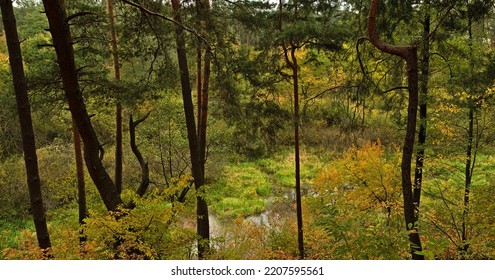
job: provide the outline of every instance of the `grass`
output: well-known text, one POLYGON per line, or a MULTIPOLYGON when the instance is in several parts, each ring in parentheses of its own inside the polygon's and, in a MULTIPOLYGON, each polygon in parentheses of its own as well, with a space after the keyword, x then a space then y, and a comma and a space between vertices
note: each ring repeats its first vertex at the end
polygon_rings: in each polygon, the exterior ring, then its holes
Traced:
POLYGON ((220 217, 225 216, 233 217, 242 216, 247 216, 262 212, 265 206, 267 198, 269 197, 272 187, 267 174, 263 172, 253 163, 249 163, 232 164, 226 166, 222 175, 217 181, 210 186, 206 193, 211 202, 210 204, 213 211, 220 217))
POLYGON ((0 252, 7 248, 14 248, 19 246, 19 238, 22 231, 27 229, 34 232, 34 225, 31 219, 18 219, 12 220, 4 219, 0 219, 0 252))
MULTIPOLYGON (((268 199, 282 196, 294 188, 295 183, 294 176, 294 161, 292 152, 286 152, 275 155, 271 158, 257 160, 253 162, 233 163, 225 167, 220 178, 214 183, 209 188, 206 192, 210 200, 210 204, 213 211, 219 216, 227 216, 231 217, 244 216, 244 217, 260 213, 264 210, 268 203, 268 199)), ((312 181, 321 170, 323 164, 316 155, 303 153, 301 156, 301 170, 302 186, 310 185, 312 181)))

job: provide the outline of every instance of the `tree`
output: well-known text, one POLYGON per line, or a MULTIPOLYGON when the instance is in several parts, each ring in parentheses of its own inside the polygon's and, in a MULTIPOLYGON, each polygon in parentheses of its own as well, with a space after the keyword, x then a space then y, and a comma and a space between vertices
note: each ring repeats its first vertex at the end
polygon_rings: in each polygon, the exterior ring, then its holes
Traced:
MULTIPOLYGON (((211 51, 208 41, 195 30, 184 25, 181 14, 183 10, 180 1, 174 0, 172 2, 173 18, 154 12, 139 4, 128 0, 121 0, 125 3, 137 8, 145 14, 157 17, 169 22, 175 24, 177 55, 178 64, 183 104, 191 162, 191 169, 197 194, 197 204, 196 209, 198 241, 198 256, 200 259, 204 258, 210 247, 209 242, 210 237, 209 226, 208 207, 204 196, 202 193, 205 180, 206 138, 206 128, 210 69, 211 51), (197 120, 201 123, 196 124, 194 113, 194 106, 192 98, 191 78, 189 72, 186 44, 184 31, 190 32, 207 45, 205 55, 205 65, 204 74, 205 78, 198 89, 198 98, 200 102, 198 106, 197 120)), ((209 3, 204 4, 205 25, 208 27, 210 23, 209 16, 209 3)))
POLYGON ((13 82, 16 97, 17 109, 21 130, 23 151, 28 184, 31 208, 35 226, 39 247, 45 250, 51 247, 51 242, 47 227, 42 195, 41 190, 41 184, 39 175, 37 155, 35 142, 27 84, 25 76, 20 45, 12 3, 10 0, 1 0, 0 5, 5 32, 9 55, 9 59, 12 72, 13 82))
POLYGON ((145 161, 136 143, 136 137, 135 133, 136 131, 136 127, 141 123, 146 120, 150 113, 135 121, 134 122, 132 115, 130 115, 129 123, 130 143, 131 148, 140 165, 141 169, 141 182, 136 192, 141 198, 145 193, 150 183, 148 162, 145 161))
POLYGON ((414 175, 414 189, 413 193, 416 211, 419 211, 421 193, 421 189, 423 184, 423 172, 426 144, 427 120, 428 89, 430 62, 430 44, 431 40, 430 27, 431 23, 430 14, 430 0, 425 0, 423 4, 424 13, 423 18, 423 27, 421 56, 421 62, 420 66, 421 70, 421 74, 419 80, 419 118, 418 141, 416 156, 416 163, 414 175))
POLYGON ((492 55, 488 52, 475 46, 474 42, 480 39, 474 37, 476 23, 482 23, 484 17, 490 13, 490 7, 493 1, 468 1, 466 7, 462 7, 463 13, 462 19, 467 20, 465 29, 461 31, 467 31, 467 45, 464 65, 460 67, 459 72, 461 72, 463 79, 460 84, 462 88, 457 95, 461 97, 458 100, 461 106, 467 109, 468 124, 464 135, 466 139, 465 148, 464 177, 464 189, 462 215, 462 219, 460 233, 461 240, 458 249, 463 255, 467 254, 470 244, 468 231, 469 223, 471 192, 475 167, 477 163, 477 157, 484 131, 481 119, 482 118, 483 110, 493 97, 493 93, 487 90, 493 82, 493 71, 494 67, 493 60, 486 58, 492 55))
MULTIPOLYGON (((200 158, 200 163, 202 168, 203 176, 205 176, 206 154, 206 147, 208 110, 210 77, 212 53, 210 43, 206 42, 203 42, 202 38, 197 37, 197 89, 196 87, 197 95, 197 110, 198 138, 200 158), (202 51, 204 45, 204 51, 203 64, 202 61, 202 51), (203 73, 200 72, 203 67, 203 73)), ((210 11, 210 0, 196 0, 197 12, 197 17, 201 27, 203 24, 204 34, 210 34, 213 28, 210 11)))
MULTIPOLYGON (((301 187, 300 170, 300 148, 299 125, 300 121, 299 102, 299 77, 298 73, 299 67, 296 55, 297 50, 301 48, 302 46, 300 42, 294 41, 298 39, 294 39, 292 35, 288 42, 281 42, 285 60, 292 73, 291 74, 293 85, 294 114, 293 116, 294 138, 294 150, 295 172, 296 209, 297 224, 298 232, 298 241, 299 255, 300 259, 304 259, 305 255, 304 250, 303 218, 302 214, 301 187)), ((280 20, 279 25, 280 31, 283 31, 283 8, 282 1, 279 2, 280 16, 280 20)), ((294 11, 294 21, 297 21, 298 14, 297 2, 294 11)))
MULTIPOLYGON (((121 102, 117 98, 115 115, 116 119, 116 128, 115 141, 116 145, 115 150, 115 177, 114 175, 115 187, 120 194, 122 191, 122 164, 123 160, 122 145, 123 132, 122 131, 122 106, 121 102)), ((114 9, 113 0, 107 0, 107 9, 109 21, 110 34, 113 63, 114 73, 114 77, 116 81, 120 81, 121 77, 120 70, 120 64, 118 50, 117 37, 115 27, 114 9)))
POLYGON ((290 72, 288 75, 292 81, 293 104, 294 153, 295 171, 296 211, 297 220, 299 257, 304 260, 304 243, 302 210, 301 187, 300 146, 300 110, 299 101, 300 81, 299 66, 297 55, 298 51, 306 48, 310 48, 330 50, 335 50, 340 48, 343 32, 337 29, 333 20, 330 20, 330 15, 337 15, 333 7, 336 1, 321 1, 315 6, 313 1, 296 0, 285 3, 279 1, 278 29, 280 35, 276 42, 282 48, 284 60, 290 72))
POLYGON ((379 2, 379 0, 372 0, 371 3, 368 21, 368 33, 371 43, 378 49, 383 52, 401 57, 402 59, 406 61, 408 77, 408 86, 409 98, 408 103, 406 133, 403 145, 402 153, 401 166, 402 188, 404 205, 403 204, 406 227, 409 237, 411 254, 413 259, 424 259, 424 255, 421 254, 422 248, 418 228, 419 209, 414 208, 416 203, 413 193, 413 186, 411 182, 411 164, 414 147, 418 104, 418 73, 417 50, 417 46, 396 46, 387 44, 381 41, 376 32, 376 18, 379 2))
POLYGON ((182 23, 181 10, 181 5, 179 0, 172 0, 172 8, 174 12, 174 20, 179 23, 176 27, 176 35, 177 53, 180 75, 184 110, 186 123, 193 177, 195 188, 198 191, 196 212, 197 218, 197 231, 199 236, 198 243, 198 258, 203 259, 209 250, 209 241, 210 237, 209 226, 208 208, 205 198, 200 194, 201 188, 205 184, 202 162, 202 157, 200 153, 200 144, 196 129, 194 114, 194 108, 192 100, 191 88, 186 49, 184 32, 184 28, 181 24, 182 23))
MULTIPOLYGON (((88 217, 87 210, 85 182, 82 150, 81 139, 73 119, 72 126, 73 138, 76 167, 77 184, 78 196, 78 218, 80 226, 84 225, 84 219, 88 217)), ((85 237, 82 227, 80 230, 80 238, 79 236, 80 243, 86 242, 86 235, 85 237)))
POLYGON ((93 127, 82 96, 78 80, 78 75, 75 63, 73 44, 69 27, 69 23, 64 6, 59 0, 55 1, 43 1, 56 53, 64 90, 71 114, 84 144, 84 156, 88 171, 100 194, 107 209, 114 212, 123 203, 113 182, 103 166, 99 153, 101 146, 99 142, 95 131, 93 127))

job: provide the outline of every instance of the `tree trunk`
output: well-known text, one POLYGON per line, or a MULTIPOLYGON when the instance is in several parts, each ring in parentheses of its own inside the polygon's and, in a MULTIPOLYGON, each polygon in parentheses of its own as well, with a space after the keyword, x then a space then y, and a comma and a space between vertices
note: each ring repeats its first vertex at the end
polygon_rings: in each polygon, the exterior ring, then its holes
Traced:
POLYGON ((73 138, 75 155, 77 180, 78 198, 79 219, 79 223, 81 227, 79 237, 80 243, 86 242, 86 237, 82 229, 82 225, 84 225, 84 219, 87 218, 87 208, 85 188, 85 183, 83 161, 81 142, 80 136, 75 125, 74 121, 72 122, 73 138))
POLYGON ((305 259, 304 245, 303 224, 302 211, 302 207, 300 175, 300 149, 299 124, 300 120, 299 107, 299 87, 298 64, 295 53, 297 48, 291 43, 290 53, 290 59, 289 57, 287 48, 284 45, 284 52, 287 64, 292 70, 293 89, 294 107, 293 123, 294 131, 294 140, 295 180, 296 202, 296 211, 298 235, 298 246, 300 259, 305 259))
MULTIPOLYGON (((203 42, 201 38, 197 38, 197 46, 196 53, 197 51, 196 62, 196 81, 197 103, 197 115, 198 131, 198 135, 200 134, 200 130, 199 125, 201 122, 201 114, 202 92, 202 61, 203 57, 202 52, 202 46, 203 42)), ((201 0, 195 0, 196 10, 196 22, 198 28, 202 25, 202 15, 201 0)))
POLYGON ((424 16, 423 29, 423 44, 421 64, 421 71, 419 101, 419 121, 418 144, 416 156, 416 163, 413 196, 413 200, 415 207, 416 215, 419 215, 421 191, 423 180, 423 171, 426 143, 427 113, 428 91, 429 69, 430 47, 430 1, 428 0, 424 2, 424 4, 426 11, 424 16))
MULTIPOLYGON (((299 94, 299 88, 298 63, 296 55, 296 52, 298 48, 291 38, 290 47, 290 58, 289 55, 289 50, 283 41, 282 46, 287 66, 292 70, 293 91, 294 107, 293 123, 294 131, 294 144, 295 176, 296 206, 296 212, 298 235, 298 241, 299 259, 305 259, 303 226, 302 207, 300 175, 300 152, 299 150, 300 146, 299 127, 300 123, 299 94)), ((279 28, 281 32, 283 28, 282 14, 283 10, 282 1, 280 0, 279 3, 279 11, 280 15, 279 20, 279 28)), ((297 6, 294 12, 294 18, 297 19, 297 6)))
POLYGON ((119 205, 122 205, 122 201, 113 182, 105 169, 99 156, 100 144, 90 120, 81 92, 78 80, 78 75, 75 64, 72 42, 69 26, 65 9, 60 0, 44 0, 43 2, 55 48, 62 78, 64 91, 69 107, 73 119, 84 144, 84 156, 88 171, 99 192, 106 207, 109 211, 113 211, 117 209, 119 205))
POLYGON ((294 105, 294 140, 295 162, 295 179, 296 201, 297 229, 298 227, 298 246, 300 255, 300 259, 305 259, 304 244, 303 226, 302 209, 301 190, 300 167, 300 154, 299 147, 300 149, 299 141, 300 143, 299 130, 299 122, 300 118, 299 113, 299 105, 298 66, 297 60, 295 54, 296 48, 293 46, 291 50, 291 54, 293 75, 293 83, 294 105))
MULTIPOLYGON (((123 140, 122 123, 122 107, 121 103, 117 97, 116 106, 116 110, 115 114, 116 122, 116 132, 115 139, 116 143, 115 152, 115 177, 114 175, 115 186, 119 195, 122 191, 122 173, 123 159, 122 144, 123 140)), ((121 77, 120 72, 120 65, 118 53, 117 38, 115 27, 114 8, 113 4, 113 0, 107 0, 107 6, 109 21, 111 44, 112 53, 114 69, 114 77, 116 81, 120 81, 121 77)))
POLYGON ((130 117, 129 122, 130 144, 131 148, 139 163, 141 168, 141 182, 136 192, 141 198, 144 195, 150 183, 149 172, 148 162, 145 161, 142 155, 137 146, 135 138, 136 138, 135 134, 135 130, 137 126, 141 123, 146 120, 150 113, 149 113, 142 118, 137 120, 138 121, 133 121, 132 114, 130 117))
POLYGON ((48 231, 42 197, 41 188, 35 142, 27 84, 24 72, 20 43, 18 36, 16 22, 11 0, 0 0, 0 5, 8 50, 11 69, 13 78, 13 82, 20 125, 25 165, 30 199, 30 203, 39 246, 43 249, 47 249, 51 247, 51 243, 48 231))
MULTIPOLYGON (((199 192, 204 183, 204 174, 202 166, 199 146, 196 128, 190 81, 189 71, 187 61, 187 55, 185 43, 184 28, 180 25, 176 25, 176 36, 177 52, 180 75, 182 92, 183 102, 188 138, 192 169, 192 173, 196 190, 199 192)), ((197 217, 197 232, 199 237, 198 242, 198 258, 203 259, 209 250, 209 241, 210 237, 209 230, 209 223, 207 203, 202 195, 198 192, 197 199, 197 207, 196 211, 197 217)), ((181 9, 180 0, 171 0, 174 13, 174 20, 180 24, 182 20, 180 15, 181 9)))
POLYGON ((369 38, 374 46, 383 52, 398 56, 405 60, 407 64, 408 85, 409 99, 408 103, 406 133, 403 146, 401 164, 403 204, 406 227, 409 237, 411 254, 413 259, 424 259, 420 237, 418 230, 418 213, 415 209, 411 177, 411 167, 417 118, 418 100, 418 77, 417 48, 414 46, 395 46, 386 44, 379 39, 376 33, 376 16, 378 8, 379 0, 372 0, 370 10, 368 21, 368 30, 369 38))
POLYGON ((472 155, 473 148, 474 130, 474 105, 472 100, 470 100, 469 111, 469 123, 467 133, 468 131, 468 143, 466 149, 465 174, 465 187, 464 194, 462 219, 461 236, 461 244, 459 249, 463 252, 467 252, 469 245, 467 233, 467 220, 469 213, 470 192, 472 179, 473 170, 472 155))
MULTIPOLYGON (((204 64, 203 70, 202 81, 200 88, 201 90, 197 93, 201 92, 201 98, 198 99, 199 103, 198 108, 198 134, 199 150, 203 176, 205 176, 206 152, 207 121, 208 113, 209 90, 209 86, 211 66, 211 48, 209 45, 205 45, 205 51, 203 64, 204 64)), ((203 12, 199 14, 200 18, 204 18, 204 24, 206 32, 209 33, 212 28, 211 24, 210 13, 210 4, 209 0, 205 0, 202 6, 203 12)), ((201 71, 201 66, 197 69, 201 71)), ((198 37, 198 43, 201 43, 198 37)), ((201 61, 199 61, 200 66, 201 65, 201 61)), ((197 57, 200 58, 200 55, 197 57)))

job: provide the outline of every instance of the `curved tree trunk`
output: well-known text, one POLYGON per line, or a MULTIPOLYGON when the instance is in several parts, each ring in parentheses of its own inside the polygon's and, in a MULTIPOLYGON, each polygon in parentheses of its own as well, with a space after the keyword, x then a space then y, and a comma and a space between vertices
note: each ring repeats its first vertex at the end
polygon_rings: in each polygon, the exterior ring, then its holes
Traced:
POLYGON ((137 126, 141 123, 146 120, 150 113, 149 113, 143 117, 135 121, 134 122, 131 114, 129 121, 130 144, 132 151, 136 157, 140 165, 141 169, 141 182, 136 192, 141 198, 144 195, 150 183, 149 172, 148 162, 145 161, 136 143, 136 138, 135 131, 137 126))
POLYGON ((390 54, 398 56, 405 60, 407 64, 408 88, 409 95, 406 131, 402 152, 401 168, 402 182, 403 206, 406 226, 409 236, 411 254, 413 259, 424 259, 420 237, 418 230, 418 216, 419 212, 415 209, 413 191, 413 186, 411 180, 411 169, 417 118, 418 100, 418 73, 417 50, 416 46, 396 46, 387 44, 379 40, 376 31, 376 16, 378 8, 379 0, 372 0, 370 10, 368 21, 368 30, 369 38, 373 45, 381 51, 390 54))
POLYGON ((18 114, 20 123, 22 142, 30 200, 31 209, 36 230, 37 238, 40 248, 47 249, 51 247, 51 242, 46 223, 45 210, 43 204, 35 142, 27 84, 24 72, 20 43, 18 36, 16 23, 11 0, 0 0, 0 5, 8 50, 9 54, 9 58, 12 74, 18 114))
POLYGON ((100 194, 105 205, 108 210, 113 211, 123 204, 121 199, 113 182, 109 175, 105 169, 99 156, 100 144, 91 122, 80 90, 75 62, 71 36, 65 8, 62 4, 60 0, 44 0, 43 2, 48 20, 50 32, 52 37, 62 78, 65 95, 68 102, 70 112, 75 123, 84 145, 84 157, 88 171, 100 194))

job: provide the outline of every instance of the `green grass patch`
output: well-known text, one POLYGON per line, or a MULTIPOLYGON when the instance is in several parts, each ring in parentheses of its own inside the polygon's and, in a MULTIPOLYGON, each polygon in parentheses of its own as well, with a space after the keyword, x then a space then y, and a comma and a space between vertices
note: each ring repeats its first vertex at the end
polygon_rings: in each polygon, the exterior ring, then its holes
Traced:
POLYGON ((28 229, 34 232, 34 225, 32 220, 26 219, 4 220, 3 218, 0 222, 0 251, 1 251, 7 248, 15 248, 19 246, 19 239, 21 231, 28 229))
MULTIPOLYGON (((293 188, 295 185, 295 165, 294 154, 291 152, 286 152, 274 156, 270 158, 258 160, 256 163, 263 171, 270 175, 274 185, 282 187, 293 188)), ((303 185, 307 184, 311 184, 312 181, 323 168, 323 162, 318 157, 318 156, 307 153, 301 153, 300 157, 301 171, 301 178, 303 185)))
POLYGON ((266 199, 270 196, 271 190, 271 184, 268 175, 263 172, 253 163, 242 163, 238 164, 232 164, 226 166, 222 175, 217 181, 208 187, 207 194, 211 202, 211 208, 218 216, 228 216, 232 217, 252 215, 263 211, 266 203, 266 199))

